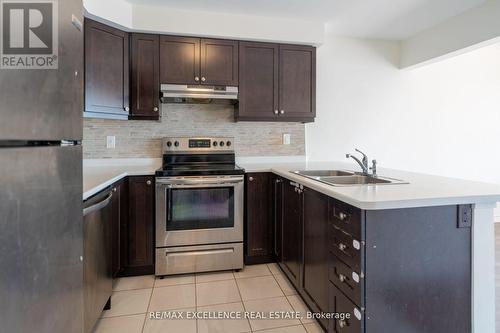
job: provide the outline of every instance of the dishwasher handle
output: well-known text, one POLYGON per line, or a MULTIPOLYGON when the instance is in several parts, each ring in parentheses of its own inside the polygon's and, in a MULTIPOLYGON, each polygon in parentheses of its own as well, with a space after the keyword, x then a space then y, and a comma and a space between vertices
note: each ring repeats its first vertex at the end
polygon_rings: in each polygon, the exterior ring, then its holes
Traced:
POLYGON ((106 198, 99 202, 89 207, 84 208, 83 211, 83 216, 85 216, 96 211, 100 210, 105 207, 109 204, 113 195, 113 192, 110 192, 106 197, 106 198))

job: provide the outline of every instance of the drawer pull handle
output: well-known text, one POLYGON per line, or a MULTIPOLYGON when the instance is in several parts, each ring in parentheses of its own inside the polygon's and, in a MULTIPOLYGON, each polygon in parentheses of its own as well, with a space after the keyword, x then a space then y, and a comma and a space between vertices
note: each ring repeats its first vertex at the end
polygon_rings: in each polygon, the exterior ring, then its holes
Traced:
POLYGON ((343 328, 347 326, 347 324, 345 320, 339 320, 339 324, 338 322, 340 328, 343 328))
POLYGON ((347 247, 345 244, 341 243, 340 244, 339 242, 338 247, 341 251, 344 251, 347 247))
POLYGON ((346 276, 342 274, 339 274, 338 277, 341 282, 345 282, 346 278, 346 276))
POLYGON ((339 212, 339 218, 342 222, 343 221, 347 218, 347 214, 341 212, 340 214, 339 212))

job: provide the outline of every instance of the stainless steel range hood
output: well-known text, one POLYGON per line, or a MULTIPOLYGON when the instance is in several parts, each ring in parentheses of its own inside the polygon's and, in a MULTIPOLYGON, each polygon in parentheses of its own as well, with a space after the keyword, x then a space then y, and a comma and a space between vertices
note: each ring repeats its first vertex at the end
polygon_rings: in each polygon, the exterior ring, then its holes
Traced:
POLYGON ((188 85, 166 84, 161 84, 161 89, 162 95, 161 99, 162 103, 228 103, 235 104, 238 100, 238 87, 228 86, 212 86, 188 85))

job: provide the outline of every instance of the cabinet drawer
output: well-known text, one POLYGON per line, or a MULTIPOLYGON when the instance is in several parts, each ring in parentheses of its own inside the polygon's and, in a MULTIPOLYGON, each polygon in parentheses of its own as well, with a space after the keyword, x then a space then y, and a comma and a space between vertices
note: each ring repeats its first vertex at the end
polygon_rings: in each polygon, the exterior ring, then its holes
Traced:
POLYGON ((362 242, 343 231, 334 225, 330 224, 329 229, 329 241, 328 239, 330 252, 331 252, 357 272, 359 273, 361 269, 362 251, 362 242))
POLYGON ((361 225, 361 212, 360 210, 346 204, 336 201, 332 201, 331 218, 331 222, 339 228, 352 235, 355 239, 362 240, 361 225))
POLYGON ((332 283, 337 287, 355 303, 359 306, 362 306, 362 292, 364 283, 362 275, 351 268, 338 259, 335 255, 331 255, 331 261, 329 269, 329 278, 332 283))
POLYGON ((361 309, 353 303, 337 288, 331 283, 329 288, 330 300, 330 311, 345 316, 344 318, 332 319, 329 324, 329 333, 360 333, 364 332, 364 315, 361 309))

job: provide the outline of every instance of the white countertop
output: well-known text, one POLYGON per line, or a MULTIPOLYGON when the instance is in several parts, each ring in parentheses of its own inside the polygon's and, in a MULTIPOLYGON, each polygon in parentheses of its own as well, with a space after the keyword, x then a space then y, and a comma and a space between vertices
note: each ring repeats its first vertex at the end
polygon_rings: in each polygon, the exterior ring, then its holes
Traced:
POLYGON ((161 159, 98 159, 94 160, 83 160, 83 201, 121 179, 127 176, 142 175, 154 175, 155 171, 161 167, 161 159))
MULTIPOLYGON (((358 166, 353 164, 341 162, 307 162, 302 159, 295 159, 291 162, 286 162, 282 159, 275 159, 269 158, 270 162, 264 163, 265 157, 256 159, 240 159, 236 162, 248 172, 272 172, 327 195, 362 209, 373 210, 476 203, 493 205, 500 200, 500 185, 491 184, 437 176, 380 168, 378 172, 380 176, 399 179, 409 182, 408 184, 351 186, 334 186, 325 184, 290 172, 297 170, 327 170, 334 169, 358 171, 358 166)), ((83 199, 87 198, 128 175, 152 175, 161 165, 161 159, 111 159, 107 160, 84 160, 83 179, 83 199)))

